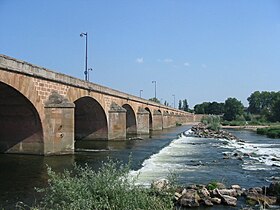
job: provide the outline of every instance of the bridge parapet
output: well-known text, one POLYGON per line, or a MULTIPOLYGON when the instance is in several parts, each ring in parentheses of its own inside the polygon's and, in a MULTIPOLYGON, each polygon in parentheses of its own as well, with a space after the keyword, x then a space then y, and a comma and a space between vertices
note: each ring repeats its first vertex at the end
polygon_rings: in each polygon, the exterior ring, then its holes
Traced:
POLYGON ((23 61, 0 54, 0 68, 7 71, 15 72, 21 74, 28 75, 34 78, 37 78, 36 85, 40 88, 44 99, 46 100, 49 97, 45 93, 47 89, 51 89, 53 87, 48 85, 44 86, 43 80, 47 80, 45 81, 50 82, 59 83, 65 85, 64 89, 58 88, 59 93, 65 97, 67 90, 67 86, 70 86, 87 90, 88 91, 98 92, 99 93, 124 99, 137 102, 151 106, 179 113, 186 114, 186 112, 181 110, 176 109, 156 103, 152 101, 146 100, 142 98, 116 90, 97 84, 89 82, 67 75, 60 73, 55 72, 40 66, 34 65, 27 62, 23 61))

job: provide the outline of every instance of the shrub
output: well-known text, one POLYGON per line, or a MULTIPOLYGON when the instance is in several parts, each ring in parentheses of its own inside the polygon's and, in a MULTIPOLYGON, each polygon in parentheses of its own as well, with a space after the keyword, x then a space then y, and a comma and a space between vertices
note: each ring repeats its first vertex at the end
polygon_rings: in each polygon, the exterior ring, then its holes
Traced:
POLYGON ((257 134, 263 135, 267 135, 266 134, 268 130, 267 128, 257 128, 257 134))
POLYGON ((270 138, 280 138, 280 129, 278 130, 269 130, 266 135, 270 138))
POLYGON ((257 134, 263 135, 267 135, 267 137, 272 138, 280 138, 280 127, 270 127, 266 128, 258 128, 257 130, 257 134))
POLYGON ((218 183, 215 181, 210 182, 207 186, 207 189, 209 190, 213 190, 217 188, 218 188, 218 183))
POLYGON ((212 130, 217 131, 220 129, 220 117, 218 116, 212 115, 208 115, 210 116, 203 117, 201 120, 202 123, 206 125, 208 129, 212 130))
POLYGON ((125 210, 148 209, 154 210, 159 209, 173 209, 173 205, 172 198, 174 194, 173 188, 169 189, 169 191, 161 192, 156 192, 152 189, 134 185, 136 180, 131 178, 129 175, 129 164, 125 165, 109 160, 108 162, 103 164, 99 171, 96 172, 87 166, 83 167, 77 166, 71 171, 66 170, 60 174, 56 173, 49 168, 48 169, 49 180, 48 187, 37 190, 40 192, 44 193, 43 199, 38 207, 34 207, 40 209, 89 209, 96 209, 117 210, 121 209, 125 210))
POLYGON ((182 123, 176 122, 176 126, 182 126, 182 123))

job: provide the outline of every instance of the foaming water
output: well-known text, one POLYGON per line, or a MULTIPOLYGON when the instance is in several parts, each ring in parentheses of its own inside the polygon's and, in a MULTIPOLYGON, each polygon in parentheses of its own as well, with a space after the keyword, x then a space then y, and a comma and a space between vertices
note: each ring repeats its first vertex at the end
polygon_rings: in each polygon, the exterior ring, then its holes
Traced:
POLYGON ((180 184, 194 184, 192 183, 206 184, 212 181, 220 181, 226 184, 239 184, 243 187, 250 187, 267 185, 272 177, 280 177, 280 172, 279 168, 280 164, 280 140, 272 140, 262 136, 256 135, 247 131, 231 131, 238 137, 244 140, 243 142, 235 141, 230 141, 223 139, 217 139, 199 138, 188 135, 191 131, 189 130, 184 133, 181 133, 177 138, 172 140, 167 146, 143 161, 142 166, 139 170, 130 171, 132 176, 137 176, 137 184, 146 185, 150 185, 152 181, 162 178, 167 178, 172 173, 176 174, 180 184), (225 159, 225 154, 230 156, 225 159))
POLYGON ((263 136, 258 135, 260 136, 255 136, 256 138, 252 140, 253 139, 248 139, 245 137, 244 141, 240 142, 233 140, 234 141, 225 140, 223 140, 227 142, 227 145, 223 145, 224 148, 228 148, 234 150, 232 151, 237 152, 248 157, 244 161, 243 165, 243 169, 250 170, 272 170, 276 168, 274 167, 280 167, 280 140, 278 139, 269 139, 263 136))
POLYGON ((183 164, 180 164, 186 152, 186 148, 184 148, 184 142, 187 142, 187 137, 181 134, 177 138, 173 140, 170 144, 162 149, 157 153, 151 156, 142 163, 142 167, 136 171, 131 171, 131 176, 137 176, 137 184, 148 185, 154 180, 162 178, 167 178, 168 174, 174 171, 183 170, 186 168, 183 164))

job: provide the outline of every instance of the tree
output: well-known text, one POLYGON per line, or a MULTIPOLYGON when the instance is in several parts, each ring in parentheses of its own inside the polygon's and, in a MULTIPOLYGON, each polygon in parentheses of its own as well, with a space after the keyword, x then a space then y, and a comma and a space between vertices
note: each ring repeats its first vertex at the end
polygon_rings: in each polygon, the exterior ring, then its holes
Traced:
POLYGON ((280 92, 278 92, 274 99, 273 103, 271 107, 271 112, 269 118, 270 121, 276 122, 276 121, 280 122, 280 92))
POLYGON ((154 97, 152 98, 151 98, 148 100, 158 103, 160 103, 160 100, 154 97))
POLYGON ((207 114, 218 115, 222 115, 224 112, 224 103, 212 102, 210 103, 209 103, 207 108, 206 109, 207 114))
POLYGON ((207 114, 218 115, 222 115, 224 112, 224 103, 212 102, 203 102, 202 104, 198 104, 194 106, 195 113, 200 114, 207 114))
POLYGON ((244 107, 242 103, 235 98, 228 98, 225 102, 224 108, 225 110, 224 117, 223 115, 224 120, 233 121, 231 120, 236 120, 237 117, 243 115, 244 111, 244 107))
POLYGON ((165 106, 169 106, 169 104, 165 99, 164 104, 165 106))
POLYGON ((180 99, 179 102, 178 109, 181 110, 182 110, 182 101, 180 99))
POLYGON ((189 111, 189 106, 187 100, 188 99, 184 99, 183 101, 182 110, 187 111, 189 111))
POLYGON ((250 95, 247 99, 249 103, 248 111, 253 114, 258 114, 263 119, 271 121, 277 121, 279 120, 278 113, 278 104, 277 106, 280 96, 280 92, 271 92, 265 91, 259 92, 261 91, 256 91, 250 95))
POLYGON ((253 114, 260 114, 261 110, 261 93, 258 91, 256 91, 250 95, 247 99, 249 103, 248 111, 253 114))
POLYGON ((194 106, 194 110, 196 114, 208 114, 207 111, 207 110, 209 106, 209 102, 203 102, 202 104, 198 104, 194 106))

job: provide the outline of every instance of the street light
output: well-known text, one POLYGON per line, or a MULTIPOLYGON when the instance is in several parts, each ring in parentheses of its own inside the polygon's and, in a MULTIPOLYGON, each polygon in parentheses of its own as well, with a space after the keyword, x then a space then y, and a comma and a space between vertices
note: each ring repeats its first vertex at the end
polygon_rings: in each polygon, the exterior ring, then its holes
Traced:
POLYGON ((156 81, 152 81, 152 83, 155 83, 155 100, 156 98, 156 81))
POLYGON ((91 69, 90 67, 87 72, 88 82, 90 80, 89 77, 89 71, 93 71, 92 67, 91 69))
POLYGON ((174 99, 174 109, 175 107, 175 94, 172 95, 174 99))
POLYGON ((141 94, 143 91, 144 90, 140 90, 140 99, 141 97, 142 99, 141 94))
POLYGON ((85 76, 85 80, 88 81, 88 76, 87 61, 87 31, 86 33, 82 33, 81 32, 80 37, 84 37, 85 35, 86 39, 86 42, 85 45, 86 43, 86 47, 85 52, 86 50, 85 55, 85 71, 84 72, 85 76))

